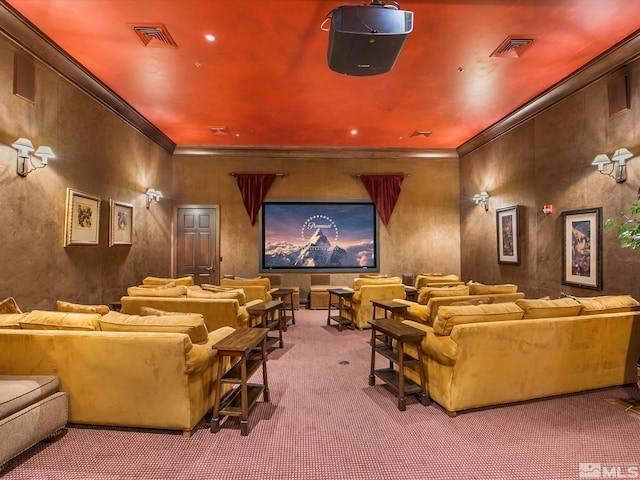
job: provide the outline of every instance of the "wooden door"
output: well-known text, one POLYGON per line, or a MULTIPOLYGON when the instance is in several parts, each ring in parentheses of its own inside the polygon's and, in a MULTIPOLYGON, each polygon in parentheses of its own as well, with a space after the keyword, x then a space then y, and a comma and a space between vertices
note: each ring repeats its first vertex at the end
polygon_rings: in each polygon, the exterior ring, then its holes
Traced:
POLYGON ((219 210, 217 206, 178 206, 176 217, 175 255, 176 277, 193 276, 195 285, 199 285, 204 283, 219 284, 219 210))

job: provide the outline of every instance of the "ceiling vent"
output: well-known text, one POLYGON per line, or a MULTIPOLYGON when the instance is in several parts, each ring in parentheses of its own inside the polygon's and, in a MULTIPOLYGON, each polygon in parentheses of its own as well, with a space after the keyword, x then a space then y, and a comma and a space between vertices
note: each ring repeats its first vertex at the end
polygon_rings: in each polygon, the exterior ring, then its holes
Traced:
POLYGON ((428 137, 432 133, 431 131, 421 130, 415 130, 411 135, 411 137, 419 137, 417 136, 428 137))
POLYGON ((129 26, 141 41, 145 47, 154 48, 169 48, 176 49, 177 45, 169 33, 166 27, 162 24, 128 24, 129 26))
POLYGON ((507 37, 494 51, 489 57, 504 57, 517 58, 521 56, 535 40, 533 38, 529 38, 507 37))

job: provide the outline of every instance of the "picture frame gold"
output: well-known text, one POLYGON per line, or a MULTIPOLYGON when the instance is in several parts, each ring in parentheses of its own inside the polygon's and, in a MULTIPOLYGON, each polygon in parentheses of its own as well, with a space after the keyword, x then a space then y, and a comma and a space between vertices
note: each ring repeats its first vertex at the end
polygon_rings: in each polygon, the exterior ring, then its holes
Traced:
POLYGON ((562 284, 598 290, 602 290, 602 234, 603 230, 602 219, 602 207, 584 209, 562 212, 563 224, 563 273, 562 284))
POLYGON ((520 205, 513 205, 496 209, 497 246, 498 250, 497 255, 499 265, 500 264, 520 265, 521 261, 520 228, 520 205))
POLYGON ((109 248, 118 245, 132 245, 133 221, 133 205, 128 203, 117 201, 110 199, 110 211, 109 234, 109 248))
POLYGON ((101 198, 94 195, 69 188, 66 189, 65 224, 64 247, 71 246, 90 246, 99 245, 99 236, 100 214, 101 198))

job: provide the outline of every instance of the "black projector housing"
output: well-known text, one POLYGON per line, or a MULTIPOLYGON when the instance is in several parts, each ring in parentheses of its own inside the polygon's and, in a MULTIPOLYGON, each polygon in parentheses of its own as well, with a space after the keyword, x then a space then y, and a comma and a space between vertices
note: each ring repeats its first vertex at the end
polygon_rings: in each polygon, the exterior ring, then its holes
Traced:
POLYGON ((336 72, 354 76, 368 76, 386 73, 392 69, 409 35, 413 29, 413 12, 395 9, 373 4, 357 6, 340 6, 332 11, 327 58, 329 68, 336 72))

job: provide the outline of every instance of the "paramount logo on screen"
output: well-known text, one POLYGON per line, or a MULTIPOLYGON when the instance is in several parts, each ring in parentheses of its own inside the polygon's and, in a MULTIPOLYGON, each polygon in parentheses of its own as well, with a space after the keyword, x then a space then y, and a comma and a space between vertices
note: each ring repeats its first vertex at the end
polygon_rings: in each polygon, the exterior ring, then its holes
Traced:
POLYGON ((640 467, 638 464, 626 463, 579 463, 579 478, 598 479, 629 479, 640 478, 640 467))

